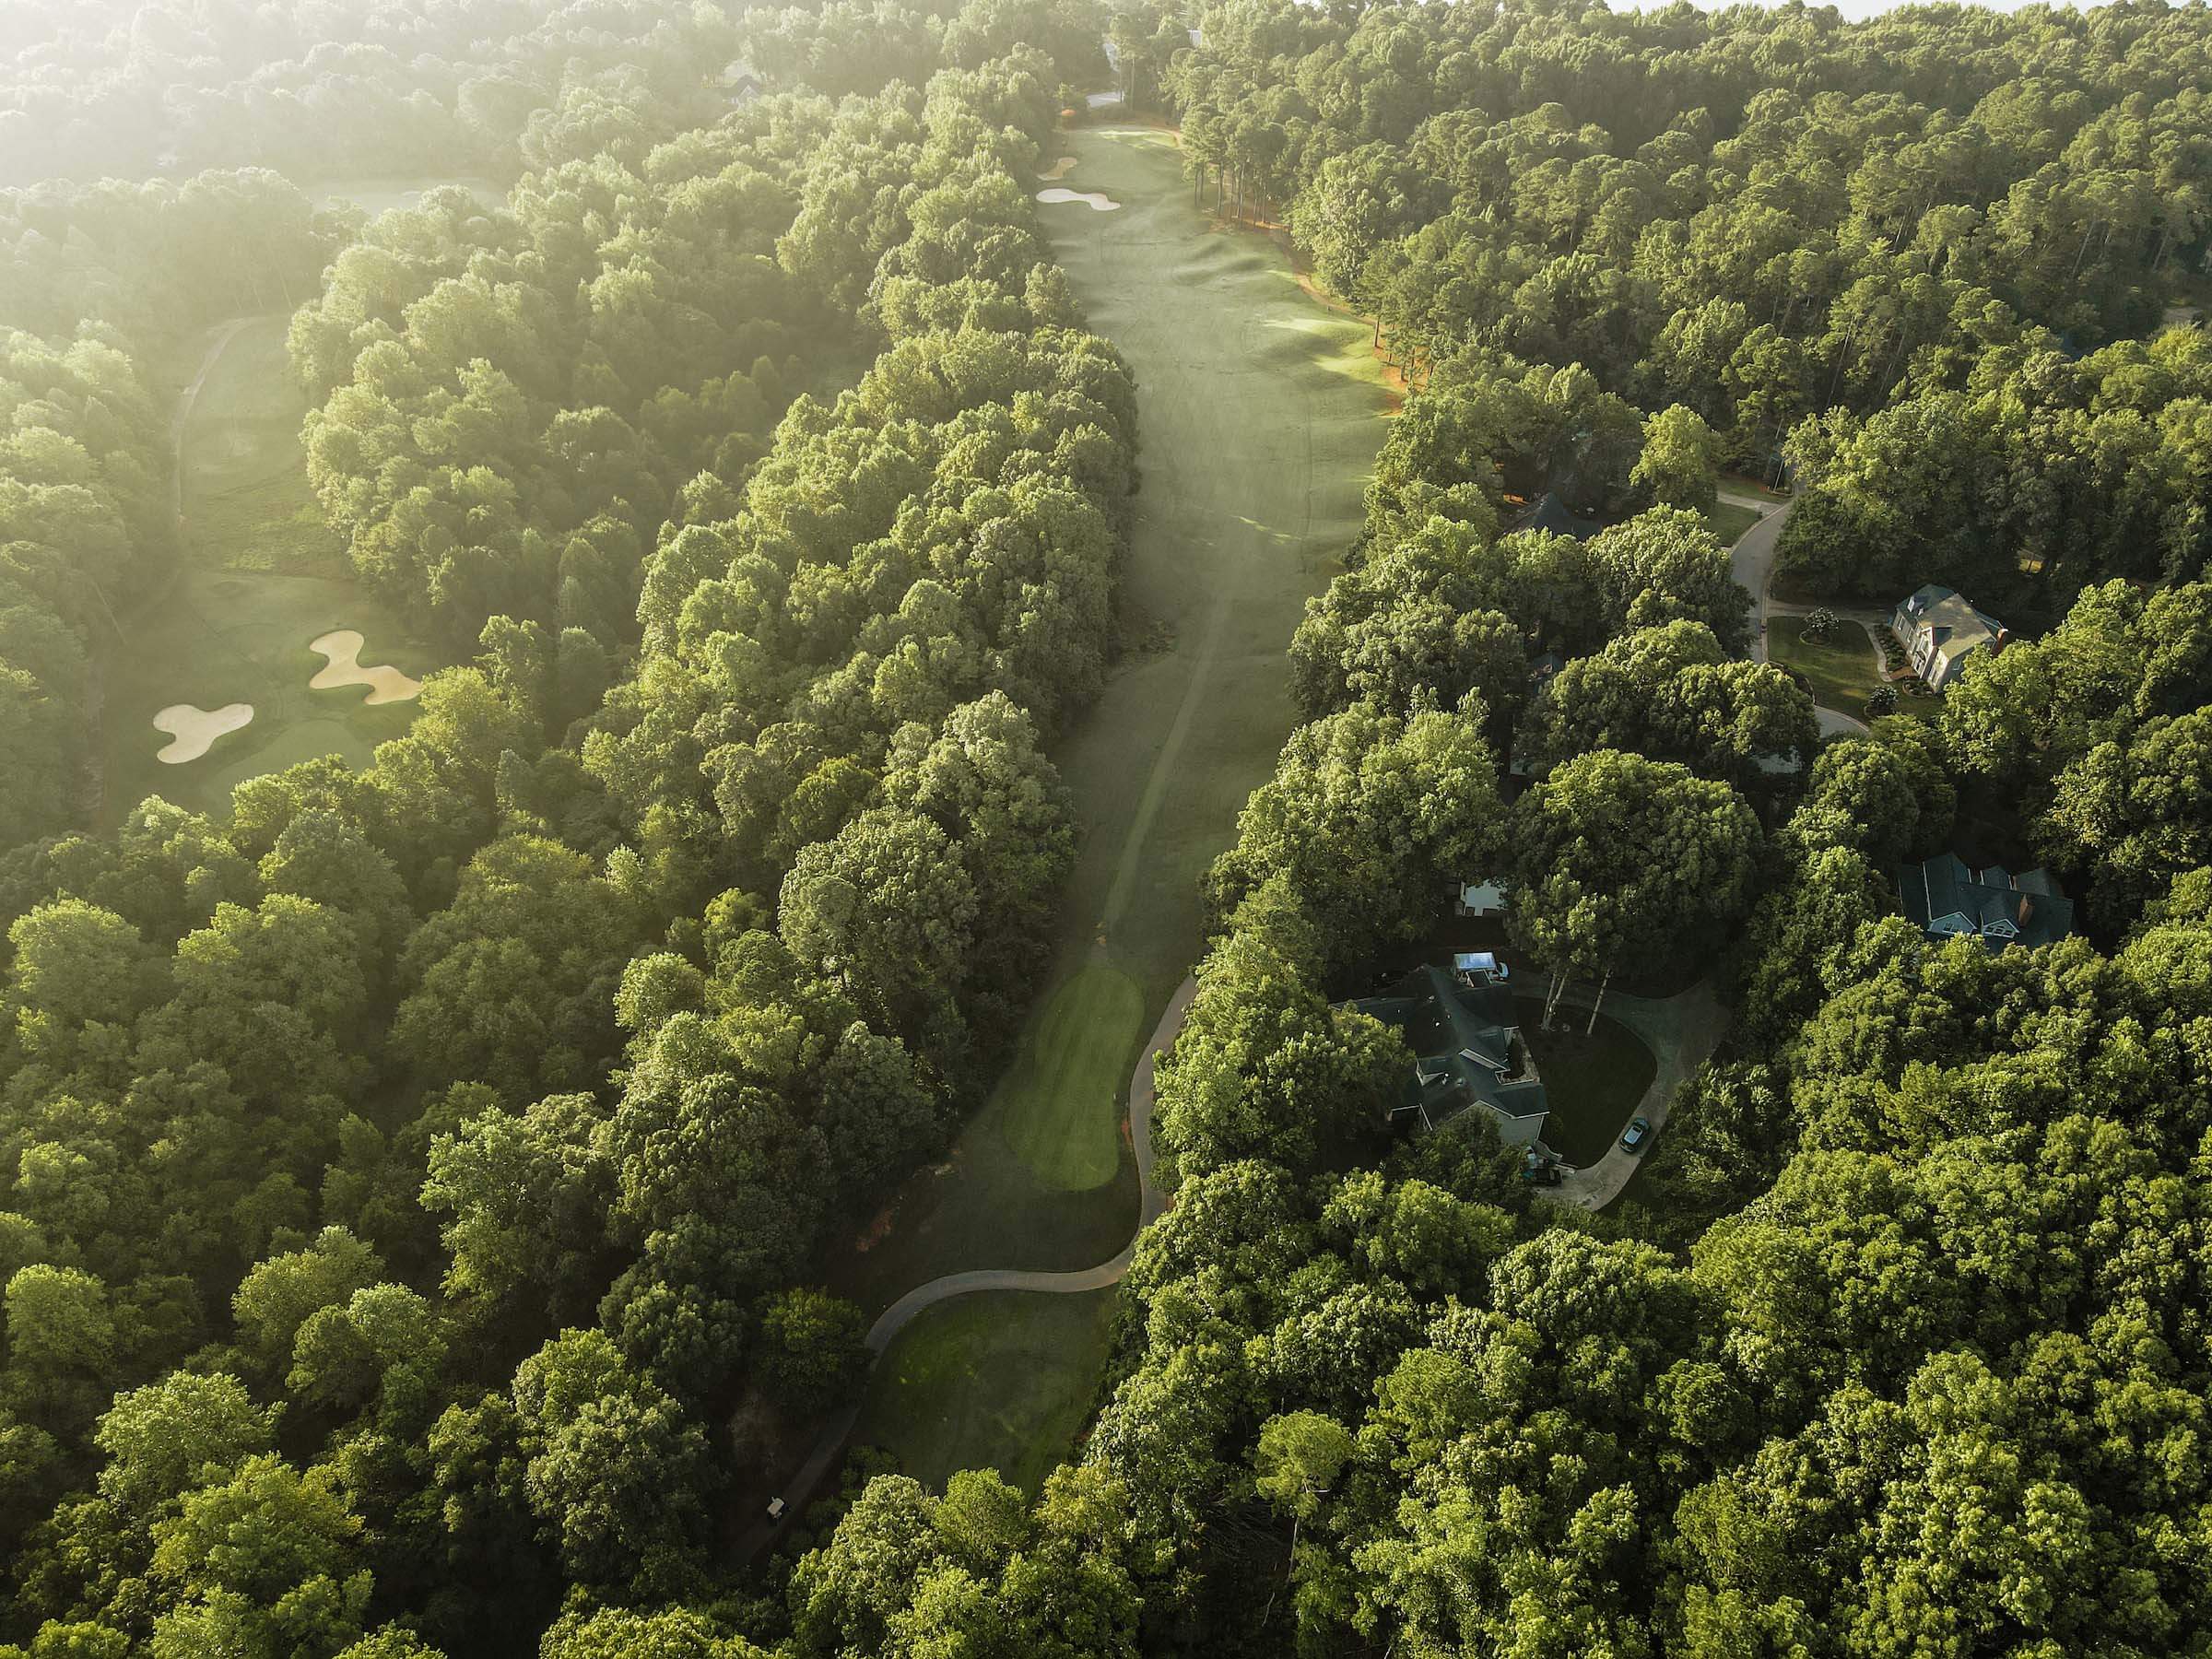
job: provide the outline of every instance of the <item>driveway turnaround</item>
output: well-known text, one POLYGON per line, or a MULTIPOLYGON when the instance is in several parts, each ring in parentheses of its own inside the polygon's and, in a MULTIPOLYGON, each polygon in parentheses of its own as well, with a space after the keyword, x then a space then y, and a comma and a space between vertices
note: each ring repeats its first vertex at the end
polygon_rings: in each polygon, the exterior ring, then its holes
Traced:
MULTIPOLYGON (((1594 1164, 1569 1172, 1559 1185, 1547 1191, 1556 1200, 1588 1210, 1600 1209, 1618 1195, 1663 1128, 1676 1090, 1713 1053, 1727 1027, 1729 1017, 1708 979, 1668 999, 1651 999, 1614 992, 1604 998, 1603 1011, 1636 1033, 1653 1052, 1656 1065, 1652 1082, 1631 1114, 1647 1118, 1653 1131, 1641 1152, 1631 1153, 1620 1147, 1617 1137, 1604 1157, 1594 1164)), ((1577 985, 1562 994, 1562 1005, 1590 1008, 1594 996, 1577 985)))

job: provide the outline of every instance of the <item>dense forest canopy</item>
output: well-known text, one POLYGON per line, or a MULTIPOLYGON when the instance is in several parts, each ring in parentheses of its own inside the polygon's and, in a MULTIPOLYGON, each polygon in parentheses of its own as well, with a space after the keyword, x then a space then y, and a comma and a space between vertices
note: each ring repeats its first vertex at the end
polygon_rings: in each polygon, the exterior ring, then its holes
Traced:
POLYGON ((2194 325, 2212 250, 2212 15, 2198 7, 1824 9, 975 0, 802 6, 105 0, 0 17, 0 1655, 27 1659, 1445 1653, 1787 1656, 2201 1653, 2212 1621, 2212 357, 2194 325), (1286 640, 1298 725, 1209 869, 1194 1000, 1155 1074, 1164 1217, 1137 1235, 1087 1433, 1036 1491, 978 1469, 930 1488, 867 1450, 756 1554, 729 1496, 788 1467, 865 1381, 867 1310, 819 1289, 824 1246, 947 1146, 993 1088, 1041 982, 1080 831, 1054 748, 1138 650, 1119 594, 1140 495, 1138 373, 1088 321, 1040 224, 1033 182, 1087 92, 1114 88, 1117 119, 1171 126, 1196 201, 1278 231, 1401 374, 1356 542, 1286 640), (106 672, 184 558, 174 406, 212 329, 282 311, 311 501, 361 588, 445 650, 404 736, 250 776, 218 811, 99 797, 106 672), (1675 968, 1720 1030, 1627 1195, 1594 1216, 1544 1196, 1478 1112, 1426 1136, 1385 1127, 1408 1051, 1347 998, 1431 937, 1459 881, 1486 873, 1514 895, 1504 937, 1551 1020, 1675 968), (1711 513, 1724 466, 1794 481, 1778 568, 1813 599, 1847 604, 1950 582, 2021 621, 1932 709, 1842 724, 1767 653, 1711 513), (1933 940, 1896 912, 1896 865, 1969 844, 2053 868, 2078 900, 2078 932, 2034 950, 1933 940), (389 174, 429 188, 377 218, 322 202, 327 186, 389 174), (1547 495, 1593 534, 1515 523, 1547 495))

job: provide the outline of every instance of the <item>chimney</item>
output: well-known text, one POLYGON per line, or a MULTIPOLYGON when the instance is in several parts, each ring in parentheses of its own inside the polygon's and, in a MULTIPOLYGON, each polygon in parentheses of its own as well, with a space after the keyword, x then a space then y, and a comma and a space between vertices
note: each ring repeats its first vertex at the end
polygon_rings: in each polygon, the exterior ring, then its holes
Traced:
POLYGON ((2009 629, 2000 626, 1995 631, 1989 647, 1990 653, 1994 656, 2002 651, 2009 641, 2010 637, 2009 629))

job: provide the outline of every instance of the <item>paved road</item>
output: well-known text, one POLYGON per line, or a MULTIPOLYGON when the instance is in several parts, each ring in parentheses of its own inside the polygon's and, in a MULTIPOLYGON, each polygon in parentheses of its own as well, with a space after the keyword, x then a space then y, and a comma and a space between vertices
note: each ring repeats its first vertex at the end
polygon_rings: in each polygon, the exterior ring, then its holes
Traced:
MULTIPOLYGON (((1635 1032, 1652 1050, 1657 1062, 1653 1080, 1632 1115, 1646 1116, 1656 1132, 1664 1125, 1675 1090, 1712 1054, 1728 1026, 1729 1015, 1708 979, 1668 999, 1650 999, 1613 992, 1604 999, 1603 1011, 1635 1032)), ((1651 1147, 1648 1139, 1642 1155, 1624 1151, 1616 1140, 1604 1158, 1591 1166, 1570 1172, 1559 1186, 1548 1190, 1557 1200, 1588 1210, 1599 1209, 1618 1195, 1651 1147)), ((1563 1004, 1590 1008, 1594 994, 1572 986, 1561 996, 1563 1004)))
POLYGON ((235 335, 255 318, 252 315, 231 319, 215 326, 209 333, 209 342, 194 377, 180 393, 172 420, 171 447, 174 463, 172 478, 171 509, 179 541, 180 563, 182 559, 184 528, 183 500, 183 445, 192 411, 209 374, 235 335))
MULTIPOLYGON (((1785 500, 1744 532, 1731 550, 1732 573, 1752 596, 1750 610, 1750 655, 1754 662, 1769 661, 1768 629, 1776 618, 1802 614, 1811 607, 1771 600, 1768 594, 1781 529, 1792 504, 1785 500)), ((1815 704, 1816 720, 1821 737, 1865 735, 1869 729, 1865 723, 1851 714, 1815 704)), ((1744 494, 1723 491, 1723 499, 1747 505, 1762 506, 1769 504, 1744 494)), ((1839 610, 1837 614, 1858 619, 1853 613, 1839 610)))
POLYGON ((1780 531, 1788 515, 1791 504, 1785 500, 1744 532, 1731 548, 1732 574, 1750 594, 1750 653, 1753 662, 1768 661, 1765 629, 1768 615, 1767 593, 1780 531))
MULTIPOLYGON (((989 1291, 1025 1291, 1055 1294, 1083 1293, 1111 1287, 1125 1277, 1140 1233, 1164 1212, 1166 1201, 1152 1181, 1156 1157, 1152 1142, 1155 1062, 1159 1053, 1173 1044, 1196 990, 1195 978, 1186 978, 1171 997, 1133 1075, 1128 1094, 1128 1121, 1139 1183, 1139 1218, 1130 1241, 1112 1259, 1086 1269, 1061 1272, 1007 1269, 978 1269, 945 1276, 913 1288, 877 1318, 865 1340, 874 1363, 904 1327, 927 1309, 961 1296, 989 1291)), ((859 1418, 860 1397, 825 1425, 804 1465, 782 1488, 787 1519, 802 1512, 842 1451, 859 1418)), ((738 1564, 748 1562, 781 1529, 762 1519, 751 1527, 737 1547, 738 1564)))

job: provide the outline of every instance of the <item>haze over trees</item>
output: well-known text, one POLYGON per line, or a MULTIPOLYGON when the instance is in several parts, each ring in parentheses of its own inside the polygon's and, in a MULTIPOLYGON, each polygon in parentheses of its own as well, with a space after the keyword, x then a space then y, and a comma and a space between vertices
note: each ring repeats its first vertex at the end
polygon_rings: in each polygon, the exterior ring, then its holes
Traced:
MULTIPOLYGON (((805 1288, 822 1225, 906 1173, 979 1096, 1021 1004, 1073 846, 1045 740, 1095 693, 1106 664, 1135 434, 1128 375, 1081 320, 1032 227, 1025 178, 1050 127, 1054 66, 992 13, 959 21, 944 74, 841 109, 802 90, 689 131, 700 103, 624 89, 647 55, 626 32, 596 37, 605 82, 515 83, 515 187, 502 206, 448 189, 361 228, 266 171, 10 197, 7 534, 6 914, 4 1065, 7 1632, 37 1647, 120 1641, 163 1653, 415 1651, 524 1651, 571 1583, 614 1600, 688 1595, 710 1581, 711 1500, 743 1455, 710 1426, 753 1400, 796 1417, 854 1382, 855 1310, 805 1288), (216 317, 290 300, 312 484, 365 581, 475 660, 429 677, 415 723, 363 772, 319 759, 240 785, 226 820, 147 801, 109 836, 74 830, 105 612, 173 559, 167 421, 138 367, 216 317)), ((694 92, 731 48, 700 12, 662 42, 694 92)), ((224 153, 262 159, 282 129, 229 126, 224 153)), ((559 1652, 626 1638, 583 1618, 547 1637, 559 1652)), ((26 107, 61 95, 51 74, 15 88, 26 107)), ((282 157, 311 180, 327 164, 304 147, 282 157)))
POLYGON ((0 1659, 1056 1653, 2171 1654, 2212 1630, 2212 869, 2205 346, 2165 312, 2201 300, 2210 219, 2203 10, 1657 11, 1008 0, 749 9, 661 1, 223 4, 14 7, 0 39, 0 1659), (1035 1491, 977 1469, 930 1488, 863 1449, 828 1500, 741 1562, 735 1500, 862 1386, 868 1313, 819 1288, 823 1242, 946 1145, 991 1089, 1041 979, 1078 835, 1054 751, 1119 665, 1118 584, 1138 486, 1137 374, 1087 320, 1034 216, 1063 100, 1107 80, 1106 41, 1133 104, 1178 126, 1194 194, 1226 217, 1275 220, 1407 377, 1343 565, 1287 641, 1299 725, 1210 869, 1196 1001, 1156 1073, 1163 1218, 1137 1237, 1088 1433, 1035 1491), (358 770, 329 755, 240 782, 224 812, 129 801, 94 828, 103 662, 178 559, 171 400, 212 325, 285 307, 314 499, 364 584, 450 649, 410 726, 358 770), (1676 970, 1730 1005, 1728 1044, 1683 1084, 1638 1185, 1598 1217, 1547 1202, 1477 1113, 1420 1138, 1385 1127, 1410 1054, 1346 1000, 1428 936, 1459 881, 1506 877, 1521 980, 1604 997, 1676 970), (1823 742, 1801 686, 1747 655, 1749 599, 1704 518, 1720 466, 1795 468, 1783 568, 1818 593, 1884 598, 1938 579, 2051 621, 1970 668, 1940 710, 1823 742), (2053 866, 2079 900, 2083 933, 2035 951, 1931 941, 1894 912, 1894 866, 1973 835, 2053 866), (329 184, 485 174, 374 218, 313 206, 329 184), (1548 492, 1595 534, 1511 527, 1548 492))

